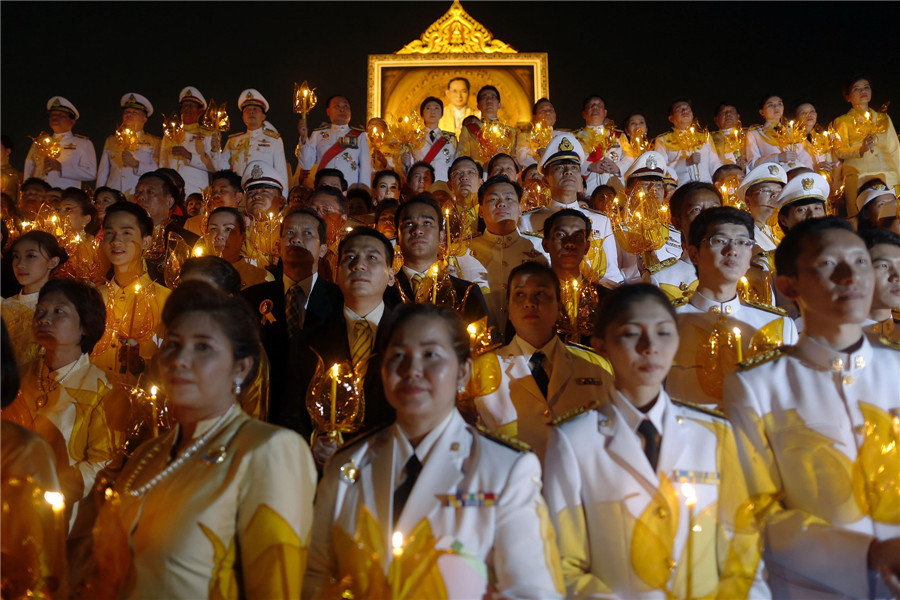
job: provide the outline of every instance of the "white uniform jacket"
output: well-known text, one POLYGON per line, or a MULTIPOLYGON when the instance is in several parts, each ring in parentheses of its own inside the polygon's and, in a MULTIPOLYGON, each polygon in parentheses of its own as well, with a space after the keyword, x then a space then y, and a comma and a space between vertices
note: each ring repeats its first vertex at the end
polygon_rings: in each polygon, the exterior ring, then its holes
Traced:
POLYGON ((122 157, 123 148, 115 135, 108 136, 101 153, 97 171, 96 187, 107 186, 122 192, 129 199, 133 196, 134 190, 141 175, 148 172, 156 170, 159 166, 160 138, 142 131, 139 133, 140 143, 132 155, 140 164, 136 167, 125 166, 122 157))
POLYGON ((570 598, 658 599, 719 597, 726 598, 767 598, 771 595, 762 579, 758 531, 738 515, 748 506, 746 484, 739 465, 732 429, 726 421, 707 412, 672 402, 663 390, 648 416, 661 424, 661 445, 656 472, 644 454, 641 436, 635 431, 643 416, 614 389, 601 405, 563 423, 551 432, 545 464, 545 493, 557 531, 566 587, 570 598), (689 483, 697 495, 692 517, 682 493, 682 483, 689 483), (690 592, 687 583, 689 569, 691 573, 690 592))
POLYGON ((544 222, 551 215, 565 208, 580 210, 591 220, 593 238, 601 240, 607 263, 606 271, 599 275, 599 282, 610 287, 620 285, 623 281, 623 276, 618 265, 616 240, 613 235, 611 223, 608 217, 600 212, 589 209, 582 208, 576 203, 564 204, 554 200, 548 206, 521 216, 519 229, 522 231, 542 233, 544 222))
MULTIPOLYGON (((540 492, 540 463, 534 454, 515 450, 488 438, 466 424, 456 409, 433 431, 437 439, 421 441, 420 447, 431 441, 423 467, 396 524, 392 523, 393 496, 411 446, 395 423, 338 452, 326 466, 317 494, 308 566, 303 587, 304 599, 327 593, 322 586, 332 579, 358 575, 352 571, 355 552, 335 552, 336 537, 356 536, 358 540, 366 539, 367 531, 357 529, 361 513, 368 513, 376 521, 386 556, 378 556, 385 574, 390 573, 392 532, 398 531, 411 543, 410 532, 427 520, 436 550, 452 550, 437 558, 437 569, 449 599, 483 598, 491 589, 504 598, 562 598, 562 585, 558 557, 546 505, 540 492)), ((421 591, 408 597, 435 597, 421 591)))
POLYGON ((42 179, 52 186, 64 189, 68 187, 82 187, 82 182, 94 180, 97 175, 97 160, 94 146, 89 138, 74 134, 69 131, 61 134, 54 134, 53 138, 57 140, 60 146, 60 154, 57 158, 61 165, 61 171, 44 171, 44 158, 39 156, 33 143, 26 157, 23 175, 25 179, 36 177, 42 179))
POLYGON ((573 354, 555 335, 551 341, 551 351, 545 351, 551 366, 547 399, 543 396, 531 373, 529 362, 532 354, 524 349, 520 338, 516 335, 511 343, 495 351, 501 365, 502 379, 500 386, 494 393, 474 399, 479 415, 487 428, 516 438, 530 445, 543 461, 551 421, 603 396, 611 383, 609 375, 603 368, 573 354))
MULTIPOLYGON (((214 155, 211 148, 211 142, 212 136, 203 130, 196 123, 184 126, 184 141, 178 145, 191 153, 191 160, 187 161, 172 154, 172 149, 177 145, 165 137, 161 141, 160 167, 175 169, 185 181, 185 195, 202 192, 202 190, 210 186, 209 175, 216 170, 213 160, 214 155)), ((237 175, 242 176, 242 171, 237 175)))
POLYGON ((423 145, 413 151, 413 156, 415 161, 424 161, 431 151, 434 144, 441 143, 441 147, 437 151, 435 155, 429 162, 435 168, 435 181, 448 181, 448 171, 456 156, 457 148, 457 140, 455 134, 451 131, 443 131, 439 129, 427 130, 423 145), (432 131, 436 137, 433 143, 430 138, 432 131), (443 138, 444 142, 439 142, 443 138))
POLYGON ((215 153, 213 159, 216 169, 230 169, 242 177, 247 165, 255 161, 262 161, 273 167, 285 185, 289 181, 282 137, 279 133, 267 127, 262 127, 230 136, 221 152, 215 153))
POLYGON ((333 168, 341 171, 350 187, 356 184, 369 188, 372 183, 372 174, 371 155, 366 132, 347 125, 330 125, 315 129, 310 135, 306 143, 301 145, 298 158, 300 170, 311 171, 315 165, 317 170, 333 168), (322 159, 336 143, 340 149, 323 165, 322 159), (349 135, 352 128, 358 135, 349 135))
POLYGON ((696 151, 700 154, 700 162, 695 165, 686 165, 687 155, 676 145, 673 131, 657 136, 653 149, 665 156, 669 167, 675 171, 679 187, 689 182, 699 181, 712 183, 712 175, 721 164, 719 157, 712 145, 712 141, 708 140, 696 151))
POLYGON ((741 457, 751 494, 775 495, 775 508, 768 517, 765 534, 766 558, 773 593, 780 598, 887 598, 891 596, 879 576, 866 568, 869 543, 900 536, 900 507, 896 490, 898 439, 896 424, 900 411, 900 351, 864 337, 858 350, 840 354, 803 334, 796 345, 725 377, 725 409, 734 425, 741 457))

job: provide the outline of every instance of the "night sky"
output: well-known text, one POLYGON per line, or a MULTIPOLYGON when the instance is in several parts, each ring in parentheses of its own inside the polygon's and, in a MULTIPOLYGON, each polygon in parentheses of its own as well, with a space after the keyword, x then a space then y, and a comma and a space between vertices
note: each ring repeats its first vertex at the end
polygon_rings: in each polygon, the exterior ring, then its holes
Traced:
MULTIPOLYGON (((120 120, 119 97, 132 90, 148 96, 156 110, 145 130, 161 135, 161 114, 177 108, 177 94, 186 84, 198 87, 207 99, 228 100, 233 132, 244 130, 234 106, 242 88, 260 89, 272 105, 267 117, 284 136, 289 155, 297 140, 295 115, 291 111, 293 83, 307 79, 317 90, 321 102, 309 116, 313 126, 325 119, 324 99, 333 93, 346 94, 354 107, 353 124, 365 125, 367 54, 391 54, 416 38, 448 9, 451 2, 146 2, 17 2, 5 0, 0 4, 2 84, 0 129, 14 140, 13 164, 21 168, 31 137, 48 128, 45 102, 56 93, 69 98, 82 113, 74 132, 91 137, 98 152, 120 120)), ((550 97, 558 112, 557 126, 571 128, 583 125, 580 103, 588 93, 599 93, 606 98, 611 117, 620 124, 632 109, 647 112, 651 135, 667 130, 666 109, 673 97, 689 95, 702 124, 712 126, 712 109, 724 98, 737 104, 745 125, 761 122, 756 109, 762 95, 780 94, 788 106, 805 97, 816 103, 821 124, 847 111, 840 85, 850 75, 862 71, 874 85, 874 107, 893 99, 890 113, 896 124, 900 112, 900 47, 892 33, 900 18, 899 3, 782 2, 622 3, 600 2, 462 2, 465 9, 496 36, 521 52, 549 52, 550 97)))

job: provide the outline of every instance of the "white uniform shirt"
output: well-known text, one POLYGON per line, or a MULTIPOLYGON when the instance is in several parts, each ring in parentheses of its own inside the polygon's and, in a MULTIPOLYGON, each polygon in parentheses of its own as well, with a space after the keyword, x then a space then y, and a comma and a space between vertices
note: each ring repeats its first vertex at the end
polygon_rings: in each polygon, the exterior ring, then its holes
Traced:
POLYGON ((256 161, 262 161, 273 167, 286 185, 289 180, 287 174, 287 167, 282 139, 279 133, 266 127, 262 127, 257 129, 230 136, 221 153, 214 154, 214 162, 216 169, 230 169, 242 177, 247 164, 256 161))
POLYGON ((579 210, 591 220, 592 226, 592 234, 595 239, 601 239, 607 262, 606 272, 600 277, 600 282, 609 285, 615 286, 623 283, 623 277, 618 264, 616 243, 609 218, 602 213, 580 207, 577 203, 565 204, 554 200, 546 207, 529 213, 520 218, 520 231, 543 232, 544 221, 553 214, 565 208, 579 210))
POLYGON ((773 594, 782 598, 890 598, 890 594, 876 573, 867 570, 867 554, 871 541, 900 537, 900 505, 888 490, 896 485, 896 472, 877 474, 889 462, 880 459, 891 435, 896 443, 896 420, 900 414, 900 352, 864 337, 856 350, 839 353, 802 334, 797 344, 774 359, 728 375, 725 382, 725 410, 738 433, 737 442, 750 493, 765 498, 773 493, 782 511, 769 513, 766 528, 766 557, 773 594), (878 488, 888 477, 895 480, 882 495, 878 488), (867 426, 884 437, 866 437, 867 426), (862 504, 877 505, 879 513, 864 509, 862 504), (865 491, 868 502, 861 503, 860 491, 865 491))
POLYGON ((175 145, 169 140, 164 137, 161 142, 160 161, 160 167, 171 168, 177 171, 185 181, 185 195, 202 192, 202 190, 210 186, 209 176, 211 172, 215 172, 216 168, 213 159, 211 144, 212 136, 206 133, 196 124, 191 124, 184 127, 184 140, 179 146, 191 153, 191 160, 187 161, 172 154, 172 150, 175 145))
MULTIPOLYGON (((765 126, 749 128, 746 135, 747 160, 749 170, 761 163, 760 159, 773 154, 779 154, 783 151, 771 135, 771 129, 765 126)), ((787 170, 800 166, 805 166, 813 169, 813 162, 804 142, 795 143, 793 149, 798 155, 798 160, 793 162, 783 162, 775 158, 767 159, 767 162, 776 162, 787 170)))
POLYGON ((60 148, 60 155, 55 159, 61 163, 61 171, 44 172, 44 158, 39 156, 36 150, 36 145, 32 144, 26 157, 23 175, 23 180, 32 177, 37 177, 45 181, 51 186, 61 188, 74 187, 81 188, 82 182, 94 180, 97 175, 97 162, 95 148, 89 138, 74 134, 70 131, 60 134, 53 134, 53 138, 58 141, 60 148))
POLYGON ((508 317, 507 310, 507 284, 510 271, 515 267, 525 262, 532 261, 549 264, 548 260, 536 243, 536 239, 529 236, 521 236, 517 230, 503 237, 486 231, 480 236, 474 237, 470 242, 468 252, 458 258, 459 270, 458 278, 478 284, 482 289, 489 312, 501 333, 505 332, 508 317))
POLYGON ((348 125, 336 125, 332 125, 315 129, 308 138, 307 143, 300 146, 299 165, 301 169, 309 171, 315 166, 319 170, 330 168, 339 169, 350 186, 357 184, 370 188, 372 182, 372 170, 370 150, 366 133, 361 131, 356 137, 347 135, 352 128, 348 125), (320 160, 334 144, 339 144, 340 150, 325 164, 320 164, 320 160))
POLYGON ((746 484, 739 465, 731 426, 723 419, 672 401, 663 390, 646 416, 610 388, 599 407, 572 418, 551 431, 545 462, 545 493, 557 533, 568 598, 654 599, 715 597, 741 597, 736 592, 745 589, 743 597, 766 599, 771 596, 761 577, 762 565, 752 554, 759 534, 748 530, 735 531, 735 515, 748 497, 746 484), (647 417, 662 436, 656 471, 645 456, 637 427, 647 417), (698 497, 693 514, 693 529, 689 524, 691 513, 680 493, 682 483, 691 483, 698 497), (725 561, 730 551, 743 559, 739 566, 733 560, 725 561), (691 592, 687 593, 687 569, 693 573, 691 592), (659 537, 650 532, 668 532, 659 537), (692 564, 686 560, 692 551, 692 564), (643 543, 637 539, 644 532, 643 543), (637 523, 646 527, 640 532, 637 523))
POLYGON ((673 300, 688 296, 696 287, 698 276, 695 265, 690 260, 686 252, 678 260, 667 266, 657 269, 646 270, 643 274, 643 280, 659 287, 673 300))
POLYGON ((766 326, 779 332, 783 346, 796 343, 798 335, 794 322, 789 317, 743 303, 736 296, 728 302, 720 303, 695 292, 688 303, 676 308, 680 338, 680 345, 666 382, 666 389, 674 398, 683 398, 699 404, 720 408, 722 401, 721 383, 724 375, 736 369, 738 358, 736 350, 719 347, 715 355, 719 359, 707 364, 705 360, 712 356, 700 348, 708 342, 711 334, 718 324, 725 333, 733 332, 736 327, 741 330, 741 359, 748 358, 754 334, 766 326))
POLYGON ((425 157, 429 154, 433 145, 441 139, 446 139, 446 141, 437 153, 430 163, 435 169, 435 181, 448 181, 448 172, 449 168, 456 156, 457 144, 456 136, 451 132, 438 129, 426 130, 425 140, 422 147, 414 150, 413 155, 415 161, 424 161, 425 157), (434 136, 434 140, 432 141, 432 132, 434 136))
POLYGON ((712 182, 712 175, 721 164, 720 160, 709 139, 697 151, 700 155, 700 162, 695 165, 687 166, 685 152, 676 147, 674 143, 674 133, 670 132, 657 137, 653 149, 665 156, 669 167, 675 171, 678 181, 678 187, 692 181, 712 182))
POLYGON ((97 172, 96 187, 107 186, 120 191, 129 199, 133 196, 134 190, 141 175, 148 172, 156 170, 159 166, 160 138, 142 131, 140 135, 140 146, 131 154, 140 164, 136 167, 125 166, 122 157, 122 148, 115 135, 108 136, 101 154, 97 172))

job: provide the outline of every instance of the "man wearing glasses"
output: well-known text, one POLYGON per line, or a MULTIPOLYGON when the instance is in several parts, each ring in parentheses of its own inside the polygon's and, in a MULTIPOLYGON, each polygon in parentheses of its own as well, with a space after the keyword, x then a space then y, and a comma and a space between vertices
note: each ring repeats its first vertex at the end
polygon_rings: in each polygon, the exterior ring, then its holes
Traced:
POLYGON ((690 297, 676 302, 680 340, 680 346, 666 384, 667 391, 674 397, 689 399, 693 402, 717 408, 722 406, 722 382, 725 374, 735 370, 739 362, 762 350, 770 350, 777 346, 794 344, 798 336, 795 324, 780 309, 742 301, 738 295, 738 284, 749 268, 755 243, 753 218, 745 212, 731 207, 714 207, 700 212, 689 227, 688 254, 698 271, 697 291, 690 297))

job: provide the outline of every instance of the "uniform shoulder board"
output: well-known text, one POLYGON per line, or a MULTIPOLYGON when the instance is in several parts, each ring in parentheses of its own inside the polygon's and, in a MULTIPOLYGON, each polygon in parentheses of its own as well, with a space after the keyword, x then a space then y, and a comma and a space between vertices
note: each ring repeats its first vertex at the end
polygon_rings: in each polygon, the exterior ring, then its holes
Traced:
POLYGON ((350 126, 350 129, 358 132, 362 132, 362 133, 366 132, 366 129, 362 127, 356 126, 350 126))
POLYGON ((785 348, 781 347, 766 352, 745 360, 738 364, 739 369, 744 370, 748 370, 768 362, 770 362, 779 358, 786 353, 785 348))
POLYGON ((787 311, 779 307, 761 303, 750 301, 741 301, 741 303, 752 307, 782 316, 786 316, 788 315, 787 311))
POLYGON ((86 136, 78 134, 74 134, 75 137, 87 140, 91 139, 86 136))
POLYGON ((673 404, 689 409, 697 411, 720 419, 727 419, 726 415, 722 412, 716 409, 711 408, 692 403, 679 400, 672 398, 673 404))
POLYGON ((691 297, 687 297, 683 297, 674 299, 671 301, 673 308, 677 308, 689 303, 691 297))
POLYGON ((497 432, 491 431, 481 425, 477 425, 476 428, 481 435, 495 442, 519 452, 532 452, 531 446, 526 443, 509 436, 497 432))
POLYGON ((316 128, 312 131, 319 131, 323 130, 330 129, 330 125, 328 125, 326 124, 316 128))
POLYGON ((452 131, 440 130, 441 132, 441 136, 449 139, 450 138, 455 138, 456 134, 452 131))
POLYGON ((666 259, 647 268, 647 270, 651 275, 655 274, 664 269, 675 264, 680 258, 675 257, 671 257, 666 259))
POLYGON ((596 214, 601 215, 608 218, 607 214, 601 211, 599 211, 589 207, 585 207, 578 209, 584 212, 596 214))
POLYGON ((555 428, 571 420, 580 415, 600 406, 601 402, 599 400, 595 400, 589 403, 562 415, 551 421, 550 426, 555 428))
POLYGON ((883 345, 889 348, 896 350, 900 350, 900 340, 894 340, 885 336, 879 336, 879 342, 883 345))
POLYGON ((379 434, 392 425, 390 424, 386 424, 376 428, 376 429, 365 432, 346 441, 338 450, 341 452, 355 446, 364 441, 379 434))
POLYGON ((539 239, 543 239, 543 232, 526 231, 522 231, 521 230, 520 235, 531 237, 539 239))
POLYGON ((264 134, 270 137, 276 138, 276 139, 281 137, 279 133, 276 131, 268 129, 264 129, 264 134))

